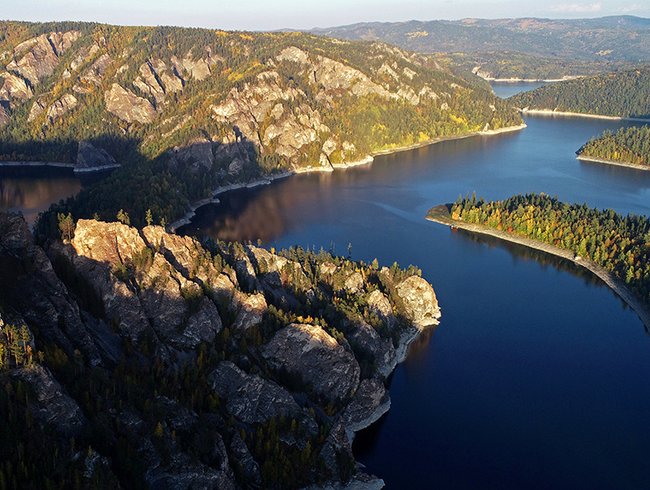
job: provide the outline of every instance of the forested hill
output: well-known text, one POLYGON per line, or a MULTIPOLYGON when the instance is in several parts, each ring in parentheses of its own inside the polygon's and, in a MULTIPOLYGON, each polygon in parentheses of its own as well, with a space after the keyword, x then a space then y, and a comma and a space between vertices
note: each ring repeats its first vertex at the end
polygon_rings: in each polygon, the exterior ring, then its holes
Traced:
POLYGON ((481 53, 491 51, 516 51, 535 56, 585 60, 614 60, 636 62, 650 59, 650 19, 627 16, 614 16, 594 19, 548 19, 530 18, 508 19, 464 19, 455 21, 437 20, 433 21, 383 22, 362 23, 314 30, 313 33, 347 39, 378 40, 394 44, 403 48, 425 53, 442 52, 481 53))
POLYGON ((596 76, 550 84, 532 91, 521 93, 507 100, 517 107, 541 110, 552 110, 587 114, 623 117, 650 118, 650 65, 644 68, 605 74, 596 76))
POLYGON ((189 201, 206 196, 211 188, 233 182, 243 182, 273 173, 314 167, 328 169, 334 165, 361 159, 373 152, 450 136, 521 123, 520 117, 507 104, 495 98, 485 86, 459 78, 430 58, 378 43, 339 41, 302 33, 251 33, 165 27, 126 27, 77 23, 36 24, 0 22, 0 153, 1 159, 73 161, 79 157, 78 141, 88 141, 106 161, 113 159, 139 168, 122 169, 102 191, 90 190, 79 207, 86 216, 96 212, 112 218, 121 206, 141 223, 149 206, 158 218, 172 219, 183 213, 189 201))
POLYGON ((581 157, 600 159, 615 162, 646 166, 650 169, 650 126, 645 125, 625 128, 620 128, 617 132, 606 131, 601 135, 588 141, 577 153, 581 157))

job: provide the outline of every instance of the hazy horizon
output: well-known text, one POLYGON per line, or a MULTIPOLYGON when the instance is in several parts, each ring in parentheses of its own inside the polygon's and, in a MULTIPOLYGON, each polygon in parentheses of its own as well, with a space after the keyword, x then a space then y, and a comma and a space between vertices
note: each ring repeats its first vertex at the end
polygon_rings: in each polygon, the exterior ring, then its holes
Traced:
POLYGON ((633 0, 622 2, 610 0, 579 2, 559 0, 544 6, 530 0, 521 1, 465 0, 411 1, 399 2, 392 0, 362 0, 351 5, 345 0, 331 0, 326 4, 306 4, 295 0, 280 0, 272 3, 259 0, 247 0, 236 4, 216 5, 209 0, 190 0, 180 3, 173 0, 105 0, 50 0, 45 6, 38 0, 25 0, 4 6, 3 17, 8 20, 41 22, 54 21, 81 21, 123 25, 165 25, 235 30, 266 31, 284 29, 302 30, 316 28, 324 28, 366 22, 394 22, 446 20, 460 20, 468 18, 487 19, 499 19, 528 17, 558 19, 596 18, 619 15, 633 15, 639 17, 650 17, 650 4, 645 5, 633 0))

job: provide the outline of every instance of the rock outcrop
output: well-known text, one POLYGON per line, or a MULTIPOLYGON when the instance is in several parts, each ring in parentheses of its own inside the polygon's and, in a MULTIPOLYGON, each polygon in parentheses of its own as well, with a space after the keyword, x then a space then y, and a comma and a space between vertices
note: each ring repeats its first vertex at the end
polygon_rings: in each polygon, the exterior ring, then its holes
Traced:
POLYGON ((29 384, 33 390, 35 395, 32 407, 33 414, 43 425, 52 426, 65 436, 72 437, 78 435, 87 423, 86 419, 77 403, 63 391, 61 386, 45 368, 38 366, 25 367, 15 370, 13 376, 29 384))
POLYGON ((412 276, 397 284, 396 288, 396 292, 404 306, 404 313, 407 319, 420 328, 437 324, 440 317, 440 312, 435 292, 430 284, 420 277, 416 276, 412 276))
POLYGON ((270 342, 262 349, 262 354, 271 368, 276 371, 281 373, 285 372, 300 379, 308 389, 324 399, 333 402, 347 399, 357 389, 360 378, 360 368, 352 352, 341 345, 318 325, 296 324, 291 324, 276 333, 270 342))
POLYGON ((117 165, 116 161, 106 150, 99 148, 87 141, 80 141, 78 147, 75 170, 85 170, 107 168, 113 167, 117 165))
POLYGON ((233 363, 224 361, 209 375, 208 380, 211 386, 219 397, 225 400, 228 412, 242 422, 249 424, 262 423, 274 418, 279 420, 280 417, 293 418, 300 421, 303 429, 314 435, 318 429, 317 425, 299 406, 292 397, 285 389, 273 382, 265 380, 259 376, 246 374, 233 363))
POLYGON ((109 91, 105 93, 106 110, 127 123, 132 123, 137 122, 143 124, 147 124, 152 122, 156 116, 156 112, 154 107, 149 100, 137 96, 132 92, 122 87, 121 85, 114 83, 109 91))
POLYGON ((9 123, 10 119, 9 113, 7 111, 1 103, 0 105, 0 129, 4 126, 9 123))
POLYGON ((28 81, 33 86, 37 85, 48 76, 52 75, 58 64, 60 56, 64 54, 80 36, 79 31, 70 31, 66 32, 53 32, 29 39, 17 45, 13 51, 13 60, 5 66, 7 70, 17 74, 24 79, 28 81))

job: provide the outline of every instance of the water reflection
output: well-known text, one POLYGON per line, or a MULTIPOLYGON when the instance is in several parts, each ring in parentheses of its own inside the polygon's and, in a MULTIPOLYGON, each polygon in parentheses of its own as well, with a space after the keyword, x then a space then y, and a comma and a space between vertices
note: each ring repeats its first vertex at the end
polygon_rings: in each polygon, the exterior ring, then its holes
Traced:
POLYGON ((39 213, 45 210, 52 204, 77 193, 82 188, 80 180, 74 177, 64 177, 58 176, 34 178, 30 177, 6 177, 0 176, 0 209, 4 209, 22 211, 27 222, 33 224, 39 213))
POLYGON ((581 267, 569 260, 515 243, 502 240, 492 236, 473 233, 466 230, 459 229, 449 230, 452 235, 468 241, 484 244, 491 248, 499 248, 507 250, 512 256, 513 260, 532 261, 537 263, 544 267, 552 267, 558 270, 569 273, 584 280, 585 284, 590 285, 600 285, 604 284, 598 277, 583 267, 581 267))

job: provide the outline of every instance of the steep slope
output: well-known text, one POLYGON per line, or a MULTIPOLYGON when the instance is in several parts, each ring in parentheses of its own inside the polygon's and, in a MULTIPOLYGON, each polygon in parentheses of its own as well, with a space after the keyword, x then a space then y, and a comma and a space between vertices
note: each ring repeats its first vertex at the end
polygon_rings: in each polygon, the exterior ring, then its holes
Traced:
POLYGON ((123 224, 79 219, 71 241, 52 241, 45 249, 35 244, 22 217, 0 212, 0 414, 7 423, 0 428, 0 480, 15 488, 300 488, 312 483, 355 484, 375 489, 380 482, 361 472, 353 458, 350 445, 353 432, 369 425, 389 409, 390 400, 385 387, 387 378, 404 355, 406 344, 436 322, 440 315, 435 293, 417 269, 381 268, 299 249, 277 253, 249 245, 212 243, 205 247, 192 238, 169 234, 157 225, 138 230, 123 224))
POLYGON ((529 92, 525 92, 512 97, 507 100, 517 107, 526 110, 537 110, 566 112, 617 117, 650 118, 650 67, 643 68, 550 84, 529 92))
MULTIPOLYGON (((160 159, 153 171, 143 168, 126 170, 118 186, 102 195, 114 194, 140 223, 148 206, 158 218, 174 219, 186 210, 188 202, 208 196, 209 190, 228 183, 245 182, 264 176, 309 168, 331 170, 332 166, 364 159, 373 152, 429 141, 442 137, 519 124, 519 116, 485 89, 458 78, 431 59, 379 43, 365 43, 338 41, 301 33, 248 33, 176 28, 121 27, 89 24, 28 24, 7 22, 0 24, 0 59, 4 68, 0 73, 0 153, 3 159, 78 161, 79 141, 87 141, 121 163, 144 167, 147 160, 160 159), (148 178, 149 186, 138 184, 139 200, 146 202, 144 209, 131 203, 123 185, 148 178), (178 195, 161 202, 158 195, 142 195, 143 189, 173 187, 178 195)), ((117 211, 110 201, 100 206, 85 204, 89 212, 117 211)))

